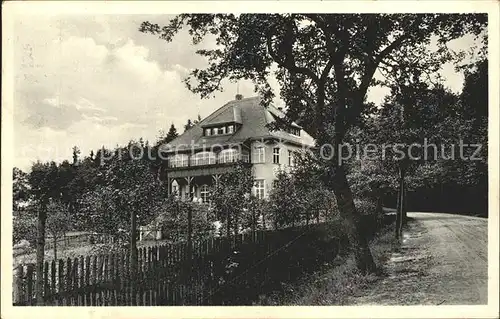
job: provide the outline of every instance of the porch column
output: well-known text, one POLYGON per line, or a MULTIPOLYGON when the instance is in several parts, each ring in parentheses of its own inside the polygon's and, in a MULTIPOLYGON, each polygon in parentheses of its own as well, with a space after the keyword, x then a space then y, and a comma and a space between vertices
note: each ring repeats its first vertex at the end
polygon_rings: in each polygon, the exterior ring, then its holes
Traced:
POLYGON ((212 177, 214 180, 214 181, 216 188, 219 184, 221 176, 220 174, 214 174, 216 175, 212 175, 212 177))
POLYGON ((191 195, 191 185, 194 178, 192 177, 186 177, 187 185, 188 195, 187 193, 188 201, 191 201, 192 200, 191 195))

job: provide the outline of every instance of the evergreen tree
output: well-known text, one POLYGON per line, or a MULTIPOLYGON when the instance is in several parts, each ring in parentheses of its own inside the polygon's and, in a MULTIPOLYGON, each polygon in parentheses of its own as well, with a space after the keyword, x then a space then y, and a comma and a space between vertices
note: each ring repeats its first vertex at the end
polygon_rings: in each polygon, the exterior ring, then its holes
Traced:
POLYGON ((188 119, 186 124, 184 126, 184 130, 186 131, 193 127, 196 124, 192 124, 194 123, 190 120, 192 119, 188 119))
POLYGON ((74 146, 72 150, 73 150, 73 156, 72 154, 73 160, 73 165, 77 165, 79 160, 79 156, 81 153, 80 149, 76 146, 74 146))
POLYGON ((168 132, 165 138, 165 142, 168 143, 170 142, 179 136, 178 132, 173 123, 172 123, 168 132))

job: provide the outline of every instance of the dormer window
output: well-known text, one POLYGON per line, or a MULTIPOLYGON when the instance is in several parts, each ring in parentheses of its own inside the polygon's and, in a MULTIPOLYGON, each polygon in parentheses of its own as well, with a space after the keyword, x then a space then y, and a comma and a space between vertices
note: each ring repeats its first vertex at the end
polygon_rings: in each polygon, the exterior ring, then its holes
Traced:
POLYGON ((288 133, 296 136, 300 136, 300 129, 293 127, 289 127, 286 129, 286 133, 287 131, 288 133))
POLYGON ((228 124, 230 125, 222 125, 217 127, 205 128, 204 128, 203 132, 204 136, 214 136, 221 135, 234 134, 234 133, 236 129, 236 125, 232 124, 228 124))

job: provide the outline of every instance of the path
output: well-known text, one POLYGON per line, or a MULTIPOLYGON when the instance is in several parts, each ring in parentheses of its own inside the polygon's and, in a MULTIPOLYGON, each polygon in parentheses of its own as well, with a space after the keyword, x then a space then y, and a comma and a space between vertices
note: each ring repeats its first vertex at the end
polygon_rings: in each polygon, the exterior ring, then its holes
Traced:
POLYGON ((409 213, 408 216, 413 219, 404 234, 404 238, 400 252, 394 253, 386 266, 387 276, 380 280, 351 298, 349 304, 370 305, 472 305, 487 304, 487 270, 488 266, 487 259, 487 219, 450 214, 434 213, 409 213))

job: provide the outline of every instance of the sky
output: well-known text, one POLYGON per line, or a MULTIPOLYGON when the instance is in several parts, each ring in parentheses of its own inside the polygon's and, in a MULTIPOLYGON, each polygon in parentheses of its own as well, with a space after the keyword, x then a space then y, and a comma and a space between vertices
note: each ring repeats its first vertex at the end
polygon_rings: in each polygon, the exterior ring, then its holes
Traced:
MULTIPOLYGON (((224 84, 224 92, 217 92, 212 99, 202 99, 188 90, 182 81, 193 68, 204 68, 206 60, 194 53, 199 47, 192 46, 190 36, 184 31, 177 35, 174 42, 168 43, 156 36, 138 32, 140 22, 147 20, 160 24, 166 24, 171 16, 163 15, 43 15, 24 16, 14 22, 14 165, 26 171, 35 160, 70 160, 73 146, 79 146, 83 156, 103 146, 112 147, 125 144, 132 139, 142 138, 154 143, 161 130, 167 131, 172 122, 181 133, 187 120, 206 116, 233 98, 238 91, 245 96, 254 96, 253 85, 249 82, 229 83, 224 84)), ((441 73, 446 79, 445 85, 457 93, 462 89, 463 75, 455 72, 452 65, 446 65, 441 73)), ((388 92, 382 88, 373 88, 368 94, 368 99, 379 104, 388 92)), ((454 45, 458 48, 470 46, 472 39, 460 39, 454 45)), ((209 48, 215 44, 207 40, 202 45, 209 48)), ((275 104, 280 105, 280 101, 276 99, 275 104)), ((271 82, 277 88, 276 81, 271 82)))

